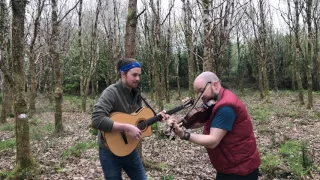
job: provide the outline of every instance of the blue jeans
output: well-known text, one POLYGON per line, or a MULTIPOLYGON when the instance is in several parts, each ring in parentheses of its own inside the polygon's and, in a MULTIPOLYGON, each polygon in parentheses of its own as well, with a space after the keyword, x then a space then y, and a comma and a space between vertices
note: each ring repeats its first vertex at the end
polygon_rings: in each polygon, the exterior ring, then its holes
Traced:
POLYGON ((145 171, 140 157, 137 151, 138 150, 135 150, 130 154, 126 156, 122 157, 117 156, 113 154, 110 150, 99 147, 99 156, 104 175, 107 180, 122 180, 122 169, 125 171, 131 180, 147 180, 146 172, 145 171))

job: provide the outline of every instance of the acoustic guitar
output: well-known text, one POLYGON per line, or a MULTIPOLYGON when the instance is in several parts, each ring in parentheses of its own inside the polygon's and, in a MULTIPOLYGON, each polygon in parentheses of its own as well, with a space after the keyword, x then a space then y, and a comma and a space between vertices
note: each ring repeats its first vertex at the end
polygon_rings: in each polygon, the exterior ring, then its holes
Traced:
MULTIPOLYGON (((111 113, 110 118, 114 121, 120 123, 124 123, 134 125, 140 129, 142 133, 142 137, 151 136, 152 132, 151 125, 162 119, 162 116, 158 114, 155 117, 153 111, 149 108, 140 108, 132 114, 121 113, 123 112, 117 112, 111 113)), ((118 132, 103 132, 102 130, 102 134, 106 142, 107 148, 108 146, 112 153, 118 156, 125 156, 131 153, 137 146, 140 140, 137 140, 133 138, 124 131, 118 132)), ((174 108, 165 113, 170 115, 178 112, 184 109, 193 105, 194 101, 193 99, 188 99, 184 104, 174 108)))

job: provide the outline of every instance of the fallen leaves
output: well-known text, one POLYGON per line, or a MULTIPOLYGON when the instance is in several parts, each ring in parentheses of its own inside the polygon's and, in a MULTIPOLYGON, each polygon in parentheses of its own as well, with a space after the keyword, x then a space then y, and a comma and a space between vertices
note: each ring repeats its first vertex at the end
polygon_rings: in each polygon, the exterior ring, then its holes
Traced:
MULTIPOLYGON (((39 179, 48 179, 53 180, 57 179, 73 180, 104 179, 98 156, 98 147, 86 150, 80 157, 69 157, 63 160, 62 155, 66 150, 77 143, 82 142, 95 141, 97 137, 90 133, 91 114, 74 112, 63 112, 63 124, 66 131, 62 136, 56 137, 50 132, 41 135, 41 140, 32 140, 32 153, 37 162, 40 166, 41 172, 39 179)), ((214 179, 216 172, 210 162, 207 154, 205 148, 177 138, 174 141, 158 136, 154 132, 151 137, 144 138, 143 143, 143 151, 144 159, 150 162, 158 168, 151 167, 146 169, 149 178, 155 180, 165 179, 163 177, 171 177, 175 179, 188 179, 197 180, 214 179)), ((280 143, 288 139, 306 140, 310 143, 310 147, 314 150, 315 163, 319 166, 320 162, 320 122, 316 120, 310 120, 307 118, 311 111, 305 111, 306 116, 297 115, 289 111, 285 114, 272 114, 267 124, 261 124, 257 121, 253 120, 254 130, 259 148, 263 151, 270 147, 271 143, 280 143)), ((15 148, 0 151, 0 169, 3 171, 9 171, 13 169, 15 164, 15 148)), ((40 119, 35 124, 38 128, 42 128, 49 124, 54 125, 54 112, 43 112, 36 114, 34 118, 40 119)), ((0 131, 0 140, 3 141, 14 137, 14 131, 0 131)), ((281 102, 274 101, 275 106, 287 106, 292 98, 283 98, 281 102)), ((257 104, 258 100, 251 97, 247 97, 243 99, 248 104, 257 104)), ((313 173, 313 179, 320 179, 319 173, 313 173)), ((182 117, 185 112, 181 112, 175 116, 182 117)), ((191 132, 202 133, 202 130, 193 130, 191 132)), ((160 128, 165 131, 165 126, 161 123, 160 128)), ((8 119, 9 123, 14 123, 14 119, 8 119)), ((124 179, 129 179, 124 173, 124 179)), ((317 105, 315 110, 320 110, 317 105)), ((263 175, 260 179, 266 179, 263 175)), ((320 100, 317 98, 318 105, 320 100)))

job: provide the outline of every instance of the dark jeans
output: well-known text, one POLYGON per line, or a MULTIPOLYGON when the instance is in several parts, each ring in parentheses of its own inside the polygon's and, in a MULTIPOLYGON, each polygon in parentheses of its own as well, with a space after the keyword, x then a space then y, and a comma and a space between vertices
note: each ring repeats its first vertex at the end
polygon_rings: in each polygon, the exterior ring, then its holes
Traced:
POLYGON ((217 173, 216 180, 258 180, 258 176, 260 175, 259 170, 260 169, 257 169, 255 170, 251 173, 245 176, 235 175, 231 174, 227 174, 217 173))
POLYGON ((130 154, 126 156, 122 157, 117 156, 113 154, 112 153, 111 151, 100 147, 99 150, 99 156, 104 175, 107 180, 121 180, 122 178, 122 169, 125 171, 131 180, 147 180, 146 172, 145 171, 140 157, 137 151, 138 150, 135 150, 130 154))

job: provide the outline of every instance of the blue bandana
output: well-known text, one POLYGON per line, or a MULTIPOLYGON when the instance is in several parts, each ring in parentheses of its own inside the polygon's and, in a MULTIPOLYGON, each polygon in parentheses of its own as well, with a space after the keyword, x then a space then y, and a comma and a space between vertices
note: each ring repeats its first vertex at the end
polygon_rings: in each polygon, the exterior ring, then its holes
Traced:
POLYGON ((120 72, 126 72, 133 68, 137 67, 141 67, 141 65, 137 62, 132 62, 132 63, 125 65, 120 68, 120 72))

